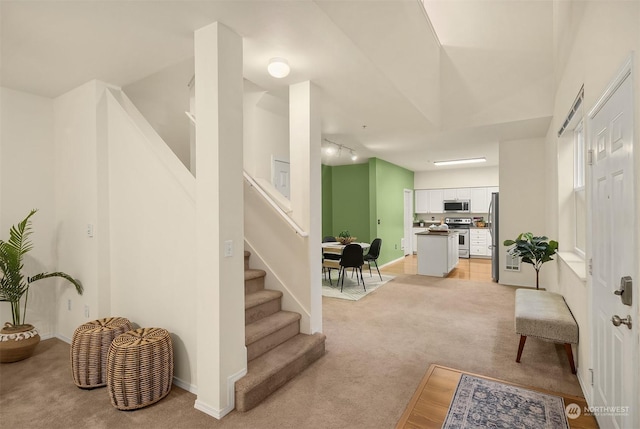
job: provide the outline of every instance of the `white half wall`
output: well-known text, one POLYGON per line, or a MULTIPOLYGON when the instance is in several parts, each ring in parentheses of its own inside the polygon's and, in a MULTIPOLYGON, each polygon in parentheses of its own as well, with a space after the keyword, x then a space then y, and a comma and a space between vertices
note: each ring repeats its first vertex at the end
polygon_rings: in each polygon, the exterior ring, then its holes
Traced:
POLYGON ((126 86, 122 89, 160 136, 185 166, 189 169, 190 163, 190 119, 185 115, 185 111, 190 111, 190 89, 187 84, 194 74, 194 58, 192 57, 161 70, 139 81, 126 86))
MULTIPOLYGON (((187 385, 194 385, 197 373, 197 336, 195 262, 195 200, 185 187, 195 188, 195 180, 181 163, 174 161, 173 168, 183 169, 181 177, 192 180, 183 184, 170 170, 170 166, 154 151, 153 143, 140 130, 145 126, 136 122, 111 94, 107 94, 107 115, 109 196, 101 196, 109 199, 111 315, 125 317, 138 327, 157 327, 167 329, 171 334, 174 351, 174 375, 187 385)), ((169 156, 175 156, 167 150, 169 156)))

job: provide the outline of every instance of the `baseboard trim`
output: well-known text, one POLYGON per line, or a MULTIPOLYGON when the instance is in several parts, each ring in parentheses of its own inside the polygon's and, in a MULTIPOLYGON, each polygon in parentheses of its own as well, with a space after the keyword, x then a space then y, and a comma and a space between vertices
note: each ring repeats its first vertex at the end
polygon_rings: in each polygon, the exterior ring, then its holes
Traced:
MULTIPOLYGON (((387 266, 401 261, 405 259, 405 256, 402 257, 398 258, 395 260, 393 260, 384 264, 380 266, 379 267, 379 268, 383 268, 387 266)), ((410 256, 411 255, 406 255, 406 256, 410 256)))
POLYGON ((584 383, 584 381, 581 376, 580 368, 578 366, 577 375, 576 373, 578 380, 579 384, 584 395, 585 400, 589 406, 592 404, 592 387, 589 385, 584 383))
POLYGON ((197 398, 194 404, 194 408, 219 420, 235 409, 235 382, 247 374, 247 369, 244 368, 234 374, 230 375, 227 379, 227 406, 221 409, 216 408, 198 399, 197 398))
POLYGON ((173 384, 180 388, 189 392, 193 394, 197 395, 197 386, 189 383, 175 376, 173 378, 173 384))
MULTIPOLYGON (((189 392, 197 395, 197 386, 189 383, 179 378, 174 376, 173 379, 173 384, 180 388, 181 388, 189 392)), ((56 338, 68 344, 71 344, 71 339, 67 337, 60 334, 50 334, 45 337, 41 336, 41 340, 44 340, 52 338, 56 338)))
POLYGON ((71 344, 72 340, 69 338, 60 334, 56 334, 51 336, 53 339, 53 337, 57 338, 66 343, 71 344))

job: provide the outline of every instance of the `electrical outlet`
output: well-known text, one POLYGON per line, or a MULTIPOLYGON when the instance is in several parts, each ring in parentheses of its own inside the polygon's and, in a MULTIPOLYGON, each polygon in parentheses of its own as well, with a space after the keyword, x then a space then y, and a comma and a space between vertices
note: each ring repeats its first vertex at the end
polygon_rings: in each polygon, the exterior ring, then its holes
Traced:
POLYGON ((85 317, 88 318, 90 317, 90 310, 89 305, 85 305, 84 308, 85 317))
POLYGON ((91 223, 87 224, 87 230, 86 230, 88 237, 93 237, 94 235, 94 228, 93 224, 89 224, 91 223))
POLYGON ((67 307, 68 311, 71 311, 72 306, 71 299, 68 299, 67 303, 67 307))

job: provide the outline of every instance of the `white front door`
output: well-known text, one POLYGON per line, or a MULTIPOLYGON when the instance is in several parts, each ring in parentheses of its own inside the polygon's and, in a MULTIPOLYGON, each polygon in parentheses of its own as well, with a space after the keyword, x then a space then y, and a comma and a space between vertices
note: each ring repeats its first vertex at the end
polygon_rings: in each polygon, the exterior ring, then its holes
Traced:
POLYGON ((637 262, 633 237, 638 226, 634 209, 633 134, 634 117, 633 106, 633 87, 629 62, 590 113, 589 129, 590 145, 593 151, 592 190, 592 264, 592 352, 594 368, 593 406, 598 407, 595 414, 601 428, 638 428, 637 370, 638 366, 638 314, 638 279, 632 278, 633 302, 631 306, 623 304, 621 297, 615 294, 624 276, 634 276, 637 262), (623 320, 631 315, 631 326, 622 323, 615 327, 612 318, 617 317, 623 320))
POLYGON ((284 196, 288 199, 290 199, 290 163, 286 161, 275 159, 273 159, 272 170, 272 183, 277 190, 284 196))
POLYGON ((404 229, 403 250, 405 256, 412 254, 413 245, 412 241, 416 238, 412 236, 413 226, 413 191, 405 188, 404 193, 404 229))

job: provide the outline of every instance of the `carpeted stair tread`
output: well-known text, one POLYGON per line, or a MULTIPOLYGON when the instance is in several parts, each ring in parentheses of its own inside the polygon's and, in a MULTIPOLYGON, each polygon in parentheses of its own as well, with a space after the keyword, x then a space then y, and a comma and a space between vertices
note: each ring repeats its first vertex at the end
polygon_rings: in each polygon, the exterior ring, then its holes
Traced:
POLYGON ((280 311, 264 318, 245 326, 245 345, 249 346, 249 345, 258 341, 263 338, 280 330, 293 323, 297 322, 301 319, 301 315, 297 313, 285 311, 280 311))
POLYGON ((253 280, 261 277, 265 277, 267 273, 263 270, 259 269, 245 269, 244 273, 244 277, 245 281, 253 280))
POLYGON ((283 293, 280 291, 264 289, 260 291, 252 293, 246 294, 245 299, 245 310, 255 307, 275 299, 282 297, 283 293))
POLYGON ((240 411, 247 411, 257 405, 265 398, 309 366, 324 354, 325 335, 318 333, 311 335, 299 334, 261 356, 248 363, 248 373, 235 384, 236 396, 236 408, 240 411))
POLYGON ((261 289, 255 292, 249 293, 245 293, 245 325, 248 325, 278 312, 282 310, 281 303, 282 293, 281 291, 261 289))

